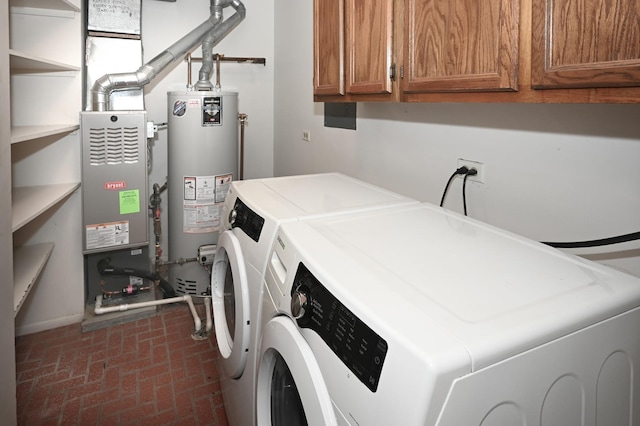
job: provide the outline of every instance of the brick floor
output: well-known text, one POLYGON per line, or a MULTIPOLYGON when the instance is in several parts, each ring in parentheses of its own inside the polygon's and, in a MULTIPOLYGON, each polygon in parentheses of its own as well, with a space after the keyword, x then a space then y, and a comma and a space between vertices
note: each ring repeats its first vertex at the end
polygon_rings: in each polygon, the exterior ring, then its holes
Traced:
MULTIPOLYGON (((192 339, 193 319, 186 303, 159 307, 155 317, 82 334, 80 324, 73 325, 19 337, 16 342, 18 425, 205 425, 228 426, 222 400, 219 379, 215 363, 218 355, 214 336, 198 341, 192 339)), ((195 305, 204 324, 204 305, 195 305)))

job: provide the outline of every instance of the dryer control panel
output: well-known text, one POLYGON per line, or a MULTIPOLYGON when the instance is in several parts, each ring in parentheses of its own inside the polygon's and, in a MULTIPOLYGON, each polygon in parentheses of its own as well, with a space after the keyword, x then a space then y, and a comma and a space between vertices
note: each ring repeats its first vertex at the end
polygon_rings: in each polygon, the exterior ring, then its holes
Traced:
POLYGON ((376 333, 346 307, 322 285, 303 263, 299 263, 294 280, 291 293, 292 299, 291 311, 300 327, 311 329, 318 333, 325 342, 345 365, 374 393, 377 389, 388 346, 387 342, 376 333))
POLYGON ((233 209, 229 214, 229 222, 232 228, 240 228, 251 238, 258 243, 265 220, 250 208, 239 198, 237 198, 234 205, 233 209))

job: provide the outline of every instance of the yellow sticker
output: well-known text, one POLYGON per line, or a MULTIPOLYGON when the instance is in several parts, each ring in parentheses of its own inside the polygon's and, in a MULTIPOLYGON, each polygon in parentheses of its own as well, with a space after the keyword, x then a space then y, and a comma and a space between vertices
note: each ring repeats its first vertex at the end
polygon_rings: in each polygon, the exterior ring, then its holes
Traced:
POLYGON ((139 190, 134 190, 120 191, 119 194, 120 215, 126 214, 139 213, 140 209, 139 190))

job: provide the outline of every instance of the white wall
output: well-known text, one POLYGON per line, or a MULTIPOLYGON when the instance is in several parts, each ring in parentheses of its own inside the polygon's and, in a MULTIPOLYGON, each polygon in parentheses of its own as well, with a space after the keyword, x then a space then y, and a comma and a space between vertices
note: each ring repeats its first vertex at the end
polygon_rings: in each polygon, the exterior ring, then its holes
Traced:
MULTIPOLYGON (((323 127, 323 104, 313 103, 312 92, 313 63, 312 52, 312 1, 280 0, 276 2, 275 27, 275 126, 274 175, 286 175, 328 171, 339 171, 424 201, 439 203, 448 176, 455 170, 458 157, 485 163, 485 184, 467 183, 467 203, 470 216, 532 238, 545 241, 572 241, 602 238, 640 231, 640 105, 415 104, 357 104, 357 131, 323 127), (311 131, 311 142, 301 141, 302 129, 311 131)), ((573 250, 640 276, 640 242, 633 242, 603 248, 573 250)), ((461 182, 459 178, 451 187, 445 206, 462 212, 461 182)))

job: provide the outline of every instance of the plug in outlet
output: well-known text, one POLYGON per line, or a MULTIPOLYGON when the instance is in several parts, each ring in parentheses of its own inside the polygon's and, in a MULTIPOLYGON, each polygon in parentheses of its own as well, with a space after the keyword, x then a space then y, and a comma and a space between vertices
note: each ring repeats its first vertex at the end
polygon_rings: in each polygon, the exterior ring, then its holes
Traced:
MULTIPOLYGON (((457 167, 459 168, 465 165, 469 169, 475 168, 477 170, 477 174, 473 176, 468 176, 467 180, 480 183, 484 183, 485 175, 484 164, 479 162, 468 160, 463 159, 459 158, 457 162, 457 167)), ((459 178, 464 178, 464 175, 458 175, 459 178)))
POLYGON ((303 130, 302 133, 302 140, 305 141, 310 142, 311 140, 311 135, 309 130, 303 130))

